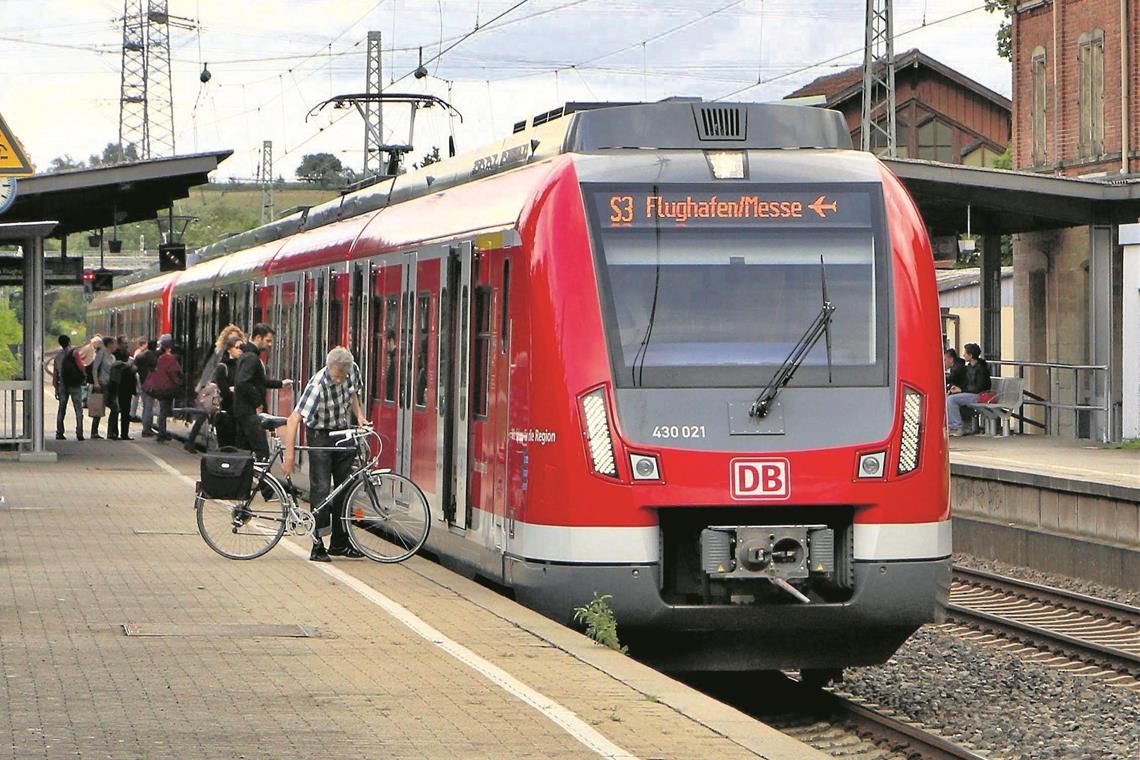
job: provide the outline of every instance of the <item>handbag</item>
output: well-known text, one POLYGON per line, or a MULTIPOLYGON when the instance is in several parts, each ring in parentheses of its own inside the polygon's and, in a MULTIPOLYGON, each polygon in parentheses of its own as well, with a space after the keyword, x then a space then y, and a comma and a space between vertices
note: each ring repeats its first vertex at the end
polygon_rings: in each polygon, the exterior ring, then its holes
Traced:
POLYGON ((251 493, 254 465, 254 456, 248 452, 219 452, 207 453, 201 460, 199 489, 207 498, 220 499, 246 499, 251 493))
POLYGON ((92 418, 98 418, 104 416, 105 412, 105 408, 104 393, 100 391, 94 391, 89 393, 87 401, 88 416, 92 418))

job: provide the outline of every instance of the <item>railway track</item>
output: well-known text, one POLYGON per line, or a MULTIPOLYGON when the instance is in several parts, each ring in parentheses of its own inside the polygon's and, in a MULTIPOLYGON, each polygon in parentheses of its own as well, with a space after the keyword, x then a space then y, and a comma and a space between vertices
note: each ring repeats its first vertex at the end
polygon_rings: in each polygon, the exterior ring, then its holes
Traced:
POLYGON ((702 674, 691 679, 692 685, 779 730, 825 753, 851 760, 982 760, 985 756, 912 722, 898 718, 876 706, 843 693, 840 688, 820 688, 808 685, 789 675, 774 672, 762 674, 702 674))
POLYGON ((951 617, 966 625, 1071 656, 1140 679, 1140 608, 1126 604, 1021 580, 984 571, 955 566, 948 609, 951 617))

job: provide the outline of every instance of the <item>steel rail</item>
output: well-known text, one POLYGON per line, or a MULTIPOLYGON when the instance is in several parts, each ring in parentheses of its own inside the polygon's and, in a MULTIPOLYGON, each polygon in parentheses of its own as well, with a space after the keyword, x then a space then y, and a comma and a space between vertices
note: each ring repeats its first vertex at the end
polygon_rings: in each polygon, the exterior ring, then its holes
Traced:
POLYGON ((1117 602, 1005 576, 956 566, 954 570, 959 585, 952 589, 947 611, 964 622, 980 623, 999 632, 1007 632, 1016 637, 1030 637, 1034 643, 1065 648, 1091 658, 1099 664, 1133 674, 1140 673, 1140 608, 1117 602), (984 599, 968 599, 980 589, 995 595, 984 599))

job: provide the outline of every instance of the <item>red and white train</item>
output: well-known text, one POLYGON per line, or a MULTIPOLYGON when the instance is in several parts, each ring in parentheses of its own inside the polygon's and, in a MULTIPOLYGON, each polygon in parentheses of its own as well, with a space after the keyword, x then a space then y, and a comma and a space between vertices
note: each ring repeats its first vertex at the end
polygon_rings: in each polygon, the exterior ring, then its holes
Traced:
MULTIPOLYGON (((930 246, 922 220, 903 186, 873 155, 852 151, 846 124, 837 112, 794 106, 671 102, 572 111, 519 129, 497 146, 388 180, 217 244, 185 272, 150 277, 93 300, 88 314, 92 331, 140 337, 172 332, 190 378, 196 378, 222 325, 268 322, 278 330, 270 374, 306 379, 336 343, 352 349, 366 378, 366 406, 386 444, 383 464, 411 476, 429 496, 435 522, 427 549, 449 566, 509 588, 518 600, 562 621, 596 594, 608 594, 623 636, 638 654, 673 669, 836 668, 884 661, 916 628, 936 617, 948 594, 951 542, 939 310, 930 246), (835 308, 827 332, 762 417, 754 414, 757 396, 820 312, 822 287, 835 308)), ((287 414, 293 394, 279 390, 271 405, 287 414)))

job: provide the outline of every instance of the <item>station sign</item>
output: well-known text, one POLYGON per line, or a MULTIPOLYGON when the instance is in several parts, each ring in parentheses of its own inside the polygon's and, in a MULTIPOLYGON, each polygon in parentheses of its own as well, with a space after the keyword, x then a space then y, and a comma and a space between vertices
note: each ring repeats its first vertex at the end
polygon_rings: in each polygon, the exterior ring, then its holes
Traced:
POLYGON ((756 188, 735 188, 705 190, 619 189, 593 193, 594 211, 604 228, 687 228, 775 226, 862 227, 871 225, 871 203, 868 193, 848 190, 830 191, 826 190, 790 191, 776 187, 756 188))
POLYGON ((35 169, 19 141, 11 131, 1 114, 0 117, 0 177, 7 177, 28 176, 35 173, 35 169))
MULTIPOLYGON (((65 259, 57 256, 44 257, 44 285, 50 287, 80 285, 84 283, 83 274, 83 261, 81 257, 69 257, 65 259)), ((24 259, 20 256, 0 256, 0 286, 19 286, 23 285, 24 259)))

